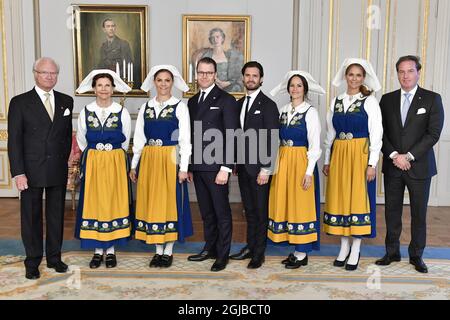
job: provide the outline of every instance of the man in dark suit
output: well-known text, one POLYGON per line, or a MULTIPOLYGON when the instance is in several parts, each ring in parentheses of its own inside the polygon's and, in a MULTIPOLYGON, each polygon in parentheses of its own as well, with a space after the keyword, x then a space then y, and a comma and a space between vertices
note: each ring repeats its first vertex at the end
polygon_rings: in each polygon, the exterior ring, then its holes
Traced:
POLYGON ((400 238, 402 227, 402 215, 405 185, 409 191, 411 215, 411 241, 408 249, 410 262, 418 272, 427 273, 427 267, 421 258, 426 244, 426 216, 431 179, 437 173, 435 157, 433 147, 438 141, 443 127, 444 114, 441 96, 434 92, 423 89, 417 85, 420 75, 421 66, 419 57, 413 56, 404 56, 398 60, 396 67, 401 89, 384 95, 380 102, 383 119, 383 130, 384 130, 382 151, 384 156, 383 165, 385 196, 385 215, 387 230, 385 242, 386 248, 386 253, 384 257, 376 261, 376 265, 388 265, 394 261, 400 261, 400 238))
POLYGON ((243 82, 248 94, 237 102, 241 108, 240 124, 244 134, 239 140, 237 166, 238 179, 247 220, 247 245, 238 253, 230 256, 231 259, 240 260, 251 258, 247 268, 254 269, 259 268, 264 263, 267 235, 269 191, 271 178, 277 154, 279 121, 279 113, 276 103, 266 96, 260 89, 263 81, 264 73, 262 65, 255 61, 250 61, 242 67, 243 82))
POLYGON ((63 237, 63 224, 68 167, 68 159, 71 148, 73 98, 53 90, 57 82, 59 67, 53 59, 47 58, 41 58, 35 62, 33 69, 36 86, 30 91, 14 97, 10 102, 8 118, 8 151, 11 173, 21 194, 21 232, 26 254, 25 266, 27 279, 38 279, 40 275, 38 268, 43 257, 43 233, 42 202, 44 189, 45 190, 46 238, 46 253, 47 267, 55 269, 59 273, 67 272, 67 265, 61 261, 61 249, 63 237))
POLYGON ((190 114, 193 150, 189 172, 189 181, 194 181, 197 198, 204 225, 205 246, 200 254, 189 256, 188 261, 201 261, 211 258, 216 258, 210 271, 221 271, 227 266, 232 236, 232 220, 228 194, 228 180, 234 165, 234 131, 239 127, 239 111, 236 100, 232 96, 221 89, 214 83, 217 76, 217 65, 213 59, 205 57, 200 59, 197 65, 198 83, 201 91, 187 101, 190 114))

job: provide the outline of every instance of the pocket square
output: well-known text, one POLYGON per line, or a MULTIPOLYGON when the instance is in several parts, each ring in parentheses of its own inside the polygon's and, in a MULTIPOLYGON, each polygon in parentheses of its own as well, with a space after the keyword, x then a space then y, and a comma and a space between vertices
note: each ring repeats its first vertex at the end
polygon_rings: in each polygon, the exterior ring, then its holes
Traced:
POLYGON ((210 107, 210 110, 217 110, 221 108, 218 107, 210 107))
POLYGON ((257 114, 261 114, 261 111, 259 110, 257 110, 253 113, 256 115, 257 114))
POLYGON ((69 108, 65 109, 63 117, 64 116, 69 116, 71 113, 69 109, 67 109, 69 108))
POLYGON ((426 113, 426 109, 424 108, 420 108, 419 110, 418 108, 417 115, 424 114, 426 113))

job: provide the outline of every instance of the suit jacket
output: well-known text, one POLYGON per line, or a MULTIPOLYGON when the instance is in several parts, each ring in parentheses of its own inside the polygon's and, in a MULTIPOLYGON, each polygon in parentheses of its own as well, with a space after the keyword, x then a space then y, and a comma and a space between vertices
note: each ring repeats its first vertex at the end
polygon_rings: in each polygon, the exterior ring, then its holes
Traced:
POLYGON ((393 161, 389 156, 392 152, 396 151, 403 155, 410 152, 416 160, 411 162, 411 169, 407 172, 410 177, 414 179, 424 179, 429 178, 437 174, 435 157, 433 147, 438 141, 443 128, 444 114, 441 96, 434 92, 418 87, 415 95, 408 112, 404 128, 401 122, 401 90, 399 90, 383 95, 380 104, 383 121, 383 145, 382 149, 383 155, 383 173, 388 176, 400 176, 402 171, 393 165, 393 161))
POLYGON ((12 177, 22 174, 27 176, 29 187, 45 187, 63 185, 67 184, 68 164, 68 159, 71 150, 72 130, 72 120, 73 100, 70 96, 54 91, 55 105, 54 120, 52 122, 37 92, 34 89, 23 94, 13 97, 10 103, 8 118, 8 152, 12 177))
MULTIPOLYGON (((239 126, 239 108, 234 97, 229 94, 215 85, 208 95, 203 103, 199 104, 198 101, 200 96, 200 92, 190 98, 188 102, 191 124, 191 141, 193 149, 191 159, 191 164, 188 171, 219 171, 222 165, 232 169, 234 165, 234 135, 226 135, 226 130, 236 130, 239 126), (213 138, 211 142, 204 138, 205 132, 210 129, 215 129, 217 133, 220 132, 223 143, 222 145, 217 143, 221 142, 213 138), (212 154, 216 160, 212 163, 203 157, 203 152, 209 145, 215 143, 208 148, 205 154, 212 154), (220 150, 216 150, 212 152, 207 151, 216 144, 221 147, 220 150)), ((209 132, 214 134, 214 130, 209 132)))
POLYGON ((115 36, 114 40, 109 44, 108 41, 103 42, 100 51, 101 58, 97 68, 104 68, 114 70, 116 70, 116 63, 119 63, 120 69, 123 75, 123 60, 125 60, 127 64, 133 61, 131 51, 130 45, 127 41, 115 36))
MULTIPOLYGON (((279 118, 279 112, 276 103, 268 97, 261 91, 256 97, 250 109, 247 114, 246 121, 243 129, 240 122, 240 127, 245 131, 250 129, 250 133, 248 133, 248 137, 252 136, 252 132, 256 132, 256 143, 245 136, 238 140, 238 147, 241 153, 237 153, 238 172, 244 168, 251 175, 256 177, 259 173, 261 168, 267 168, 273 172, 277 155, 278 148, 273 150, 272 144, 278 146, 279 142, 279 132, 273 129, 279 129, 280 125, 279 118), (259 135, 262 129, 267 129, 267 135, 259 135), (245 156, 244 160, 242 157, 242 152, 245 156)), ((246 107, 246 96, 237 101, 241 109, 246 107)))

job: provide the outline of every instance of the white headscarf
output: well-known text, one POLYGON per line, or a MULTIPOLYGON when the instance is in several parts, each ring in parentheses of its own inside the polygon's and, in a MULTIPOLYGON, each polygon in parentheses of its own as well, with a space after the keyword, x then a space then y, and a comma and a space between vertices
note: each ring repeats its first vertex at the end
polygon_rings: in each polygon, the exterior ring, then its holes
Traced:
POLYGON ((364 68, 366 72, 366 76, 364 81, 364 85, 365 85, 371 90, 378 91, 381 89, 381 85, 373 68, 370 62, 364 59, 354 58, 347 58, 343 63, 334 78, 332 82, 333 86, 338 87, 345 81, 345 72, 350 65, 355 64, 359 64, 364 68))
POLYGON ((309 73, 304 71, 299 70, 295 70, 287 72, 282 82, 269 92, 273 96, 275 96, 280 93, 288 93, 287 90, 287 85, 290 78, 295 75, 300 75, 304 77, 308 83, 309 92, 315 93, 320 95, 325 93, 325 91, 314 79, 309 73))
POLYGON ((171 72, 174 78, 174 87, 175 87, 183 92, 185 92, 189 91, 189 88, 176 67, 172 65, 158 65, 153 67, 152 67, 144 82, 141 87, 142 90, 146 92, 150 91, 153 88, 154 84, 154 77, 157 72, 163 69, 167 70, 171 72))
POLYGON ((96 69, 98 70, 93 70, 82 82, 76 91, 77 93, 81 94, 93 90, 92 83, 94 77, 98 74, 103 74, 103 73, 111 75, 113 77, 115 85, 114 90, 115 91, 123 93, 126 93, 132 90, 120 77, 117 73, 111 70, 107 69, 96 69))

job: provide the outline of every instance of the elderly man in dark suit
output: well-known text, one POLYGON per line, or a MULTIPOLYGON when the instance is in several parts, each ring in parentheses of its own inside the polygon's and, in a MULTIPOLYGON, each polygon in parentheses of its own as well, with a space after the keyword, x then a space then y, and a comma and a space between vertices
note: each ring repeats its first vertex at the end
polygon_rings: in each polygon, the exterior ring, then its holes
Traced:
POLYGON ((411 241, 408 249, 410 262, 418 272, 427 273, 428 269, 421 257, 426 244, 426 216, 431 179, 437 173, 435 157, 433 147, 438 141, 443 127, 444 114, 441 96, 434 92, 426 90, 418 86, 421 67, 419 57, 413 56, 404 56, 399 59, 396 65, 397 73, 401 89, 384 95, 380 102, 383 120, 383 130, 384 130, 382 151, 384 156, 383 165, 385 196, 385 213, 387 232, 385 241, 386 249, 386 256, 376 261, 376 265, 388 265, 394 261, 400 261, 400 237, 402 229, 402 215, 405 185, 409 191, 411 214, 411 241))
POLYGON ((201 261, 211 258, 216 259, 210 271, 219 271, 225 269, 228 262, 232 236, 232 221, 229 197, 228 180, 234 166, 234 131, 239 127, 239 109, 235 98, 221 89, 214 83, 217 78, 217 63, 211 58, 205 57, 200 59, 197 65, 198 83, 201 90, 188 101, 188 106, 190 114, 193 150, 191 164, 189 170, 189 182, 193 179, 204 228, 205 246, 201 253, 189 256, 188 261, 201 261))
POLYGON ((46 253, 47 267, 52 268, 57 272, 62 273, 66 272, 68 268, 61 260, 61 249, 63 238, 63 225, 66 189, 68 173, 68 159, 71 148, 73 98, 53 90, 57 82, 59 71, 59 67, 52 58, 41 58, 35 62, 33 69, 36 86, 30 91, 15 97, 10 102, 8 118, 8 151, 11 173, 21 194, 21 232, 26 254, 25 266, 27 279, 38 279, 40 275, 38 268, 43 257, 43 226, 42 209, 43 194, 45 190, 46 238, 46 253))
POLYGON ((241 108, 240 124, 244 134, 238 145, 237 164, 238 179, 247 220, 247 245, 239 252, 229 257, 234 260, 242 260, 251 258, 247 268, 254 269, 261 267, 265 260, 268 220, 268 207, 271 176, 273 172, 278 149, 279 112, 276 103, 266 96, 261 90, 264 74, 263 66, 254 60, 245 64, 242 69, 243 81, 247 94, 237 102, 241 108))

